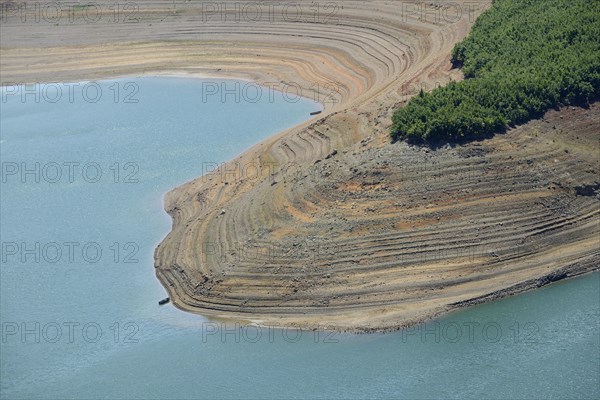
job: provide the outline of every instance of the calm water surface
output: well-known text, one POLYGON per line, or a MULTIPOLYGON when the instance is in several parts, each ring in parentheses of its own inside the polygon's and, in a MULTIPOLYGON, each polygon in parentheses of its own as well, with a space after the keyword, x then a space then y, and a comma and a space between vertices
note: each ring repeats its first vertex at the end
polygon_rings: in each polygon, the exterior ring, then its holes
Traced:
MULTIPOLYGON (((228 330, 201 317, 181 312, 170 305, 158 307, 156 302, 166 294, 154 276, 152 250, 170 229, 170 220, 162 208, 162 195, 168 190, 203 173, 268 136, 305 120, 320 104, 265 91, 259 100, 251 87, 238 99, 205 94, 216 82, 176 78, 140 78, 98 82, 102 95, 96 96, 97 86, 65 88, 42 87, 39 103, 32 94, 22 98, 18 88, 3 89, 0 150, 2 164, 0 306, 2 332, 0 373, 2 398, 366 398, 598 398, 600 394, 600 277, 598 273, 490 304, 474 307, 405 331, 383 335, 347 335, 260 329, 228 330)), ((217 85, 234 85, 235 81, 218 81, 217 85)))

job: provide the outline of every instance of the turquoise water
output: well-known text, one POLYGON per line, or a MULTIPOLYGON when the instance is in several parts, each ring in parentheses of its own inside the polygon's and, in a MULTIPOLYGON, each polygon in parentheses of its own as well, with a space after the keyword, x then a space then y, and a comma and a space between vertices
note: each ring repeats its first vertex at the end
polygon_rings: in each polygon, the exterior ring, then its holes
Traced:
POLYGON ((162 209, 162 196, 170 188, 198 176, 268 136, 299 123, 321 106, 308 100, 264 95, 259 101, 251 91, 223 99, 218 95, 205 96, 208 81, 174 78, 145 78, 99 82, 102 94, 96 102, 93 86, 85 96, 77 87, 70 99, 63 86, 61 98, 52 103, 59 88, 43 88, 39 101, 10 87, 3 92, 1 120, 0 153, 2 164, 0 306, 2 329, 0 374, 2 398, 483 398, 598 398, 600 394, 600 277, 598 273, 490 304, 473 307, 408 330, 386 335, 350 335, 226 327, 168 306, 156 306, 166 293, 154 276, 152 250, 170 229, 170 220, 162 209))

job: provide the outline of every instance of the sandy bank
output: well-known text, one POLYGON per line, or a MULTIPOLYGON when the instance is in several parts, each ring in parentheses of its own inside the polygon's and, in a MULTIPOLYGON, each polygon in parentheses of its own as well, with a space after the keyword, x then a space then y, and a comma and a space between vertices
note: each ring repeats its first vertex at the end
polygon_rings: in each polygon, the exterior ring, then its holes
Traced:
POLYGON ((237 177, 216 172, 175 189, 166 196, 166 208, 173 219, 173 229, 155 252, 156 271, 177 307, 210 316, 235 318, 262 324, 364 330, 391 329, 435 316, 461 306, 528 289, 557 276, 573 275, 599 268, 598 205, 594 190, 598 173, 598 109, 551 112, 547 118, 479 143, 431 151, 389 142, 388 130, 392 111, 420 89, 462 78, 459 71, 450 69, 449 54, 454 44, 464 37, 485 3, 475 10, 465 1, 459 16, 442 3, 436 6, 380 1, 346 1, 311 18, 296 19, 277 16, 258 24, 244 19, 230 1, 228 11, 208 14, 200 6, 142 1, 135 15, 138 23, 50 24, 10 21, 0 26, 2 82, 57 81, 167 72, 250 79, 265 84, 299 85, 305 95, 327 104, 326 112, 304 125, 279 134, 255 146, 228 164, 227 171, 238 170, 237 177), (260 177, 249 179, 243 172, 246 165, 259 166, 260 177))

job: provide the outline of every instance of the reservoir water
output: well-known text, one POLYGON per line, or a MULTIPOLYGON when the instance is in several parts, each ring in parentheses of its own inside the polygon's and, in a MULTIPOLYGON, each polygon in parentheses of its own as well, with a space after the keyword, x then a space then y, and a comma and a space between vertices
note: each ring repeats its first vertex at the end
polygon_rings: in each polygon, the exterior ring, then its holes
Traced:
POLYGON ((167 190, 211 170, 266 137, 301 122, 322 106, 310 100, 263 89, 262 95, 244 82, 172 78, 139 78, 33 88, 2 88, 0 147, 2 170, 0 204, 2 255, 0 274, 0 316, 2 325, 0 375, 1 399, 168 398, 599 398, 600 394, 600 273, 596 273, 497 302, 473 307, 407 330, 389 334, 352 335, 249 328, 241 330, 177 310, 171 305, 157 306, 166 293, 154 276, 153 250, 170 228, 170 219, 163 210, 162 197, 167 190))

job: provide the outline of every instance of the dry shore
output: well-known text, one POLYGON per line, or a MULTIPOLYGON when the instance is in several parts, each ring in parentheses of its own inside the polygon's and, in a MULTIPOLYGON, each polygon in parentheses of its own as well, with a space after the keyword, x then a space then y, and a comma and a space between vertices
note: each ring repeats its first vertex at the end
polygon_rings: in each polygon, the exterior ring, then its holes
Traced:
POLYGON ((172 190, 166 197, 166 209, 173 219, 173 229, 155 251, 156 272, 177 307, 204 315, 238 319, 258 324, 365 331, 393 329, 421 321, 463 306, 526 290, 554 281, 600 268, 599 156, 600 108, 552 110, 545 118, 480 142, 434 150, 388 142, 391 112, 419 90, 461 78, 460 72, 451 68, 449 53, 454 44, 466 35, 475 18, 488 4, 461 3, 460 17, 444 4, 346 1, 316 14, 292 17, 275 12, 261 23, 249 21, 230 0, 224 12, 202 8, 202 3, 137 1, 136 23, 103 21, 89 24, 81 18, 50 24, 13 16, 1 25, 1 83, 61 81, 138 74, 172 73, 244 78, 263 83, 294 83, 303 88, 303 94, 325 101, 326 111, 306 123, 263 141, 226 165, 226 175, 218 171, 172 190), (245 165, 260 173, 249 177, 245 165), (428 7, 420 12, 409 5, 428 7))

